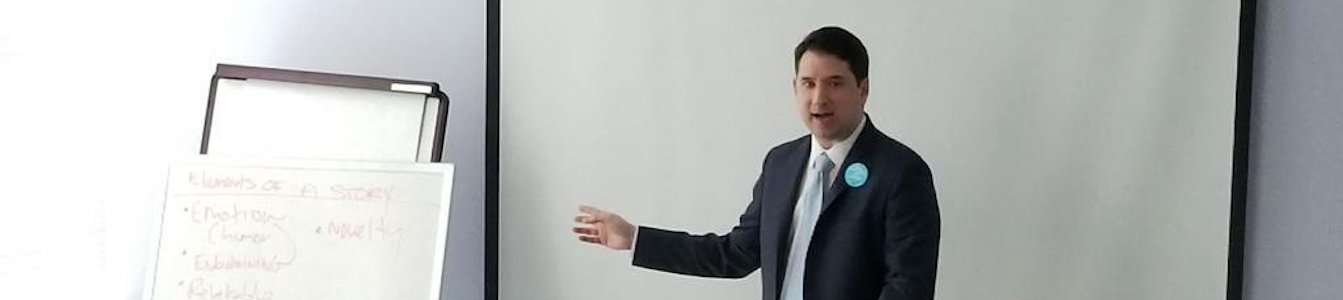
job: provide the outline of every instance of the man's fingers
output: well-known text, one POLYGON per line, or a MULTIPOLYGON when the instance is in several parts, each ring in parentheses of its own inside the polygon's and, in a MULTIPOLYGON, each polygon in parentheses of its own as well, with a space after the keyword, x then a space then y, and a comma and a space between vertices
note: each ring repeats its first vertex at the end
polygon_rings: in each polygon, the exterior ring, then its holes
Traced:
POLYGON ((577 215, 579 216, 575 216, 574 221, 580 223, 591 224, 600 222, 599 221, 599 219, 593 216, 587 215, 577 215))
POLYGON ((601 238, 600 223, 614 217, 609 213, 598 208, 586 205, 580 205, 579 210, 583 213, 574 217, 574 222, 589 226, 577 225, 572 228, 573 232, 578 235, 577 238, 581 241, 594 244, 605 245, 601 238))
POLYGON ((590 206, 584 205, 580 205, 579 210, 584 213, 594 216, 599 217, 604 216, 607 212, 597 208, 590 206))
POLYGON ((578 227, 574 227, 573 232, 577 234, 593 236, 597 236, 599 235, 599 231, 598 230, 594 228, 578 227))

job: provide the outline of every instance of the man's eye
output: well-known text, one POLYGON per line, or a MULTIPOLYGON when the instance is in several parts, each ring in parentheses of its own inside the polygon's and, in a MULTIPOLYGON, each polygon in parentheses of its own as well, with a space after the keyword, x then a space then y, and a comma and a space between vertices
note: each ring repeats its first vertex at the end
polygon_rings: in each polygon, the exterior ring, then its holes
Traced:
POLYGON ((816 84, 813 82, 807 81, 802 83, 803 86, 809 88, 814 87, 816 84))

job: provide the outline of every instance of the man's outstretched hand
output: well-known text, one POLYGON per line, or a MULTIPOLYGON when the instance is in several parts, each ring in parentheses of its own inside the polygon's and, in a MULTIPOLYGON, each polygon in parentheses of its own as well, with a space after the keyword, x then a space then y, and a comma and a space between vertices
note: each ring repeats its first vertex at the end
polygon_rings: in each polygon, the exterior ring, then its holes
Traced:
POLYGON ((585 242, 601 245, 614 250, 631 250, 633 235, 636 228, 618 215, 590 206, 583 205, 579 207, 580 214, 575 217, 575 225, 572 231, 578 235, 578 239, 585 242))

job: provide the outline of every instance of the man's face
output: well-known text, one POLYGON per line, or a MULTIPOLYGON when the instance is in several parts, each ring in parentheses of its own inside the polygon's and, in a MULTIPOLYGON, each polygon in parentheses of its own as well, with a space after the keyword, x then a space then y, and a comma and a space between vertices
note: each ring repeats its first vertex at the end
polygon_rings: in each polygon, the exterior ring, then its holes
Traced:
POLYGON ((808 51, 803 54, 798 62, 797 73, 793 83, 793 90, 802 119, 813 135, 821 141, 823 146, 829 147, 832 143, 843 139, 856 129, 862 117, 868 93, 867 80, 858 81, 850 69, 848 63, 833 55, 821 52, 808 51))

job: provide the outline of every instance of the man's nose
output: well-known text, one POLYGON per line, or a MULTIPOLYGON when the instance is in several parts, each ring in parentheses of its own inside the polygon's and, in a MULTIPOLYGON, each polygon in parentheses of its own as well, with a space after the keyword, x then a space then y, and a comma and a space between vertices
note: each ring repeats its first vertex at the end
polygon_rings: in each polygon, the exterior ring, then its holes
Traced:
POLYGON ((814 108, 819 108, 824 107, 829 105, 830 100, 827 96, 826 90, 827 88, 823 86, 819 86, 812 90, 811 99, 812 97, 811 106, 814 108))

